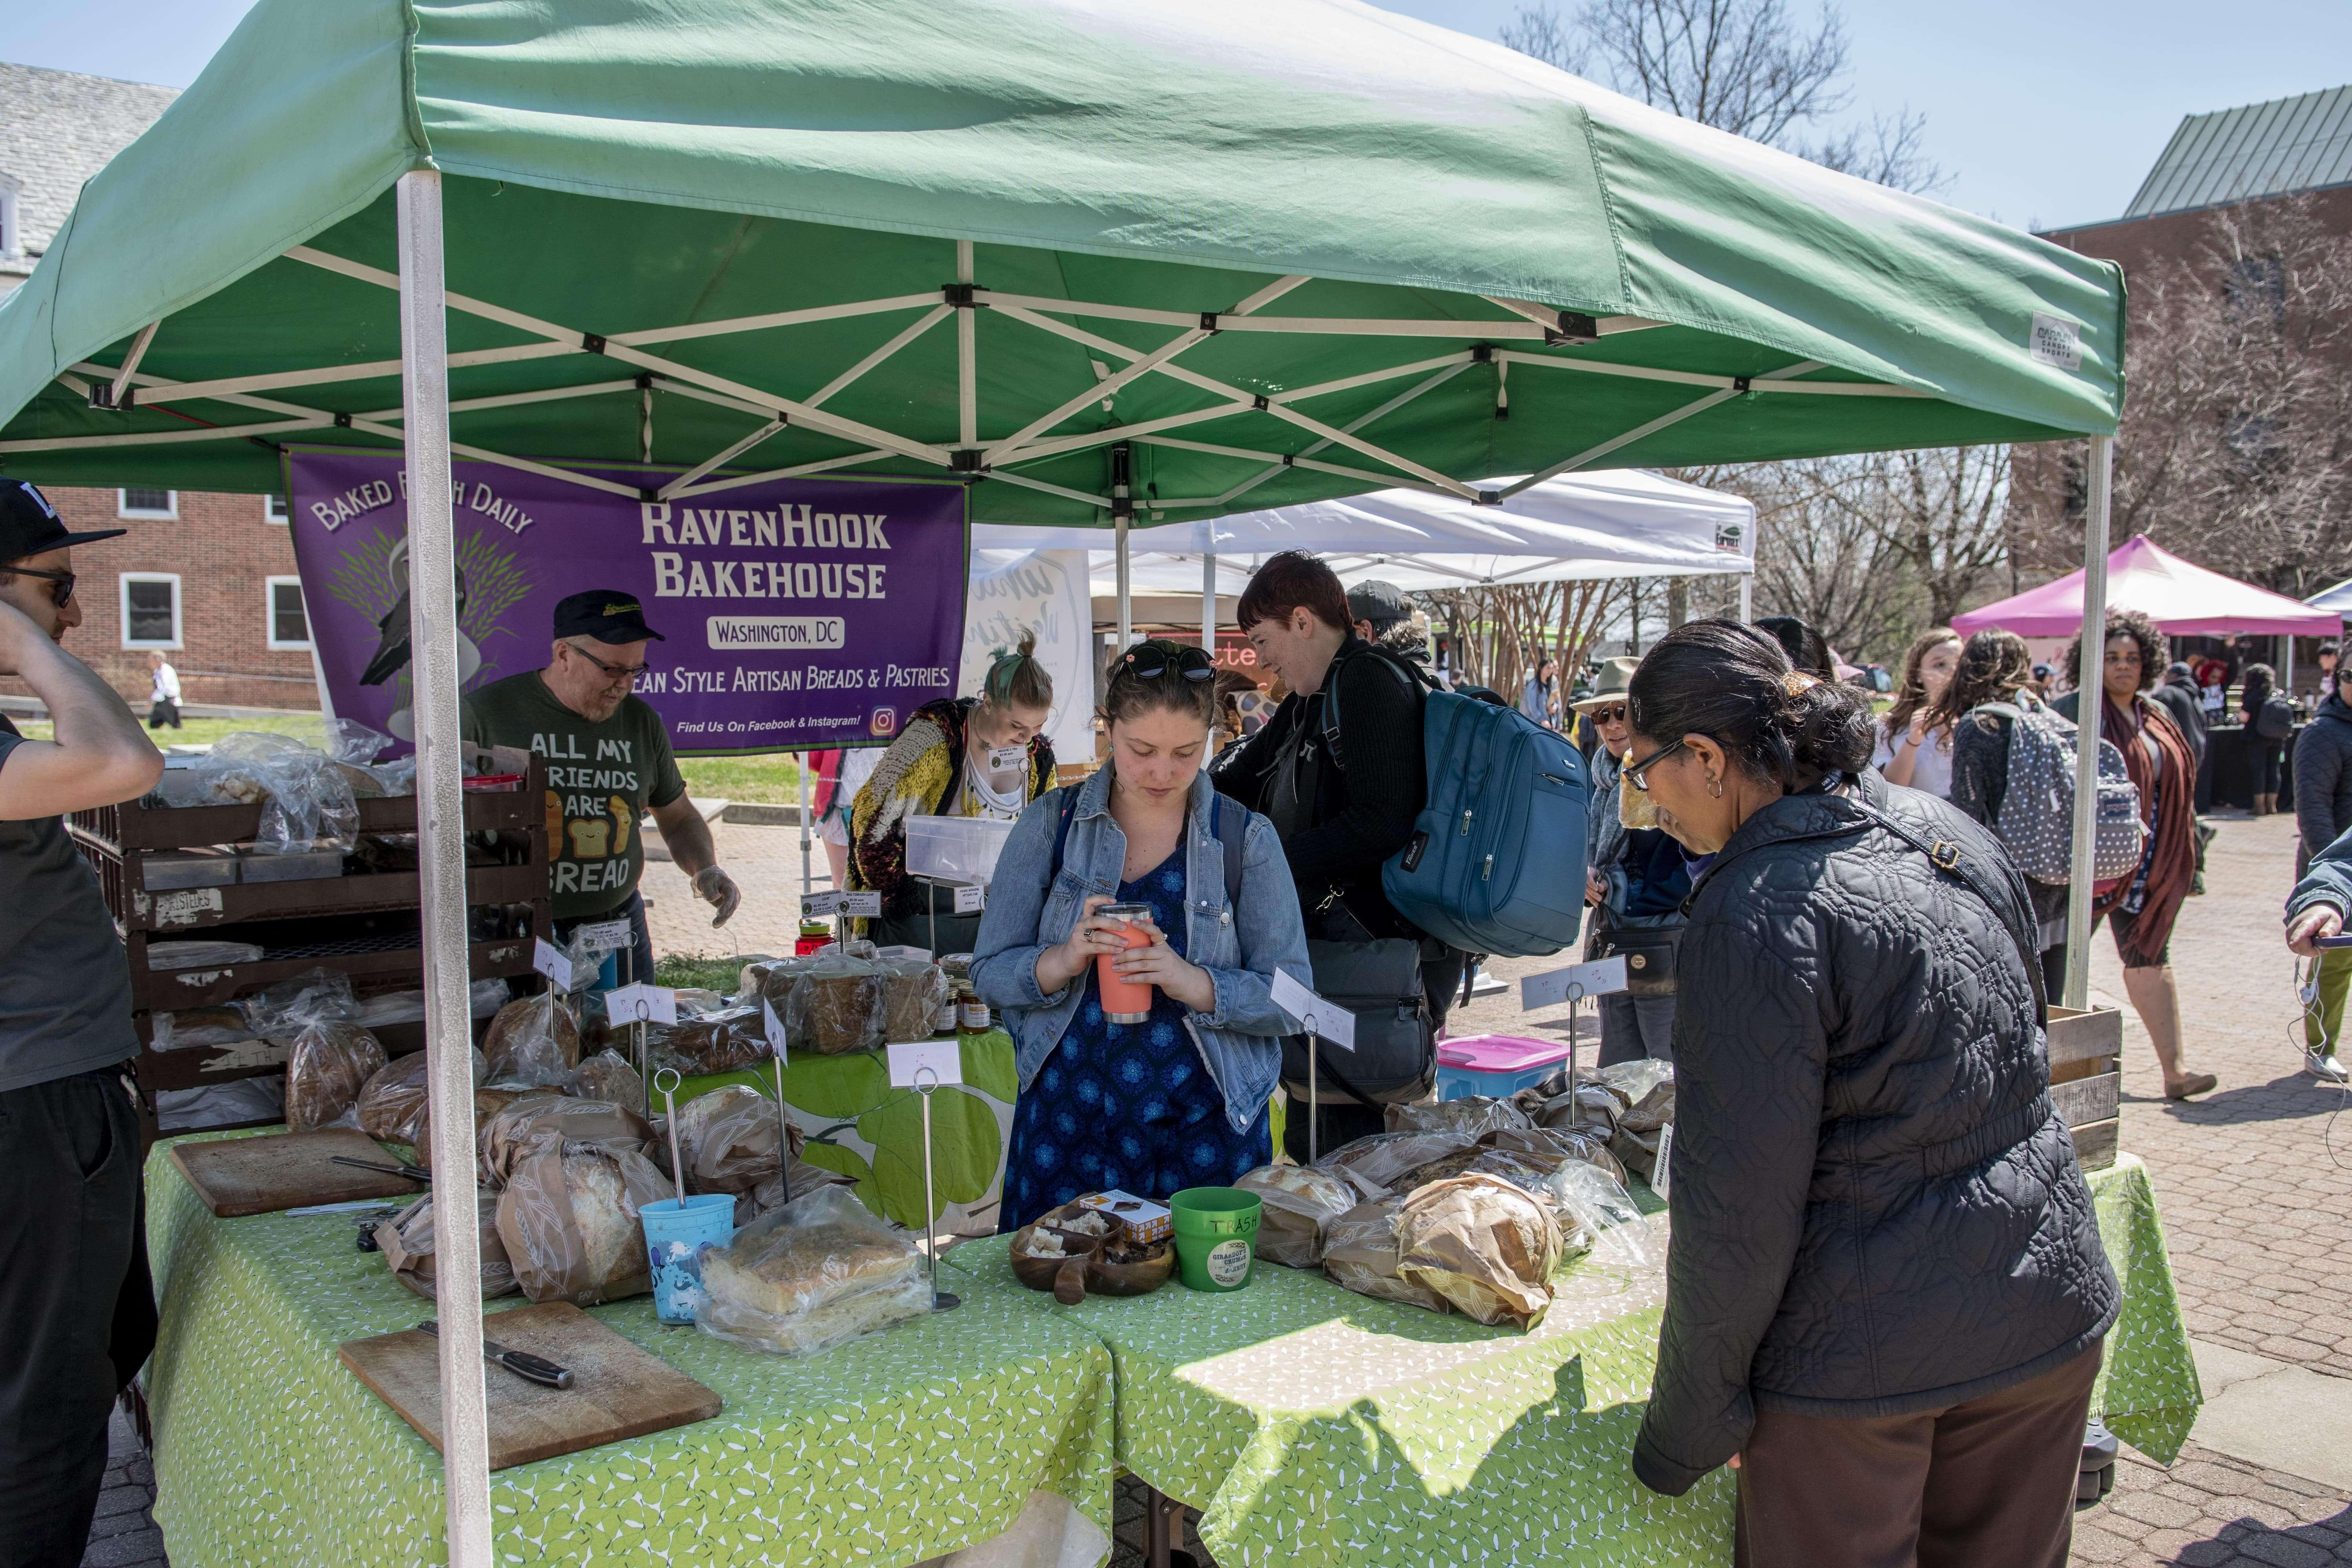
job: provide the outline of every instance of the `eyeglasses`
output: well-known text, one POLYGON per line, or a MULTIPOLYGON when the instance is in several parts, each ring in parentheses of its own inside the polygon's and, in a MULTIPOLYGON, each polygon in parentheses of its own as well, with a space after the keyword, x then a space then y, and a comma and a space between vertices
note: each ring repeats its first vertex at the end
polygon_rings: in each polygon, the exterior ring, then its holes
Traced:
POLYGON ((1649 788, 1645 775, 1648 770, 1684 746, 1685 742, 1678 738, 1655 751, 1641 762, 1621 769, 1621 778, 1638 792, 1647 794, 1649 788))
POLYGON ((1621 703, 1612 706, 1591 710, 1588 716, 1596 725, 1625 722, 1629 717, 1629 706, 1621 703))
POLYGON ((1213 662, 1204 649, 1190 645, 1154 641, 1147 642, 1129 650, 1120 659, 1126 672, 1139 679, 1151 680, 1167 678, 1172 670, 1187 681, 1203 681, 1214 679, 1213 662))
POLYGON ((577 645, 567 642, 564 646, 593 665, 606 677, 611 683, 619 684, 625 681, 633 686, 646 675, 647 667, 644 662, 634 665, 618 665, 607 663, 584 650, 577 645))
POLYGON ((0 570, 17 575, 47 580, 52 584, 49 592, 53 605, 61 610, 71 602, 77 579, 75 573, 16 567, 0 566, 0 570))

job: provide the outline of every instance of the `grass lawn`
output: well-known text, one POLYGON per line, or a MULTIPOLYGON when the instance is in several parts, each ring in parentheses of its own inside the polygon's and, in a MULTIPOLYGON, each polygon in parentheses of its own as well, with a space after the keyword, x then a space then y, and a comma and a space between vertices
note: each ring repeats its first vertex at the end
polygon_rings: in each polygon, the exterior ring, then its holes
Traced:
MULTIPOLYGON (((314 713, 295 713, 262 719, 186 719, 180 730, 164 729, 149 732, 160 749, 177 743, 215 743, 232 732, 258 731, 287 733, 318 743, 323 737, 320 716, 314 713)), ((46 719, 38 721, 16 721, 17 727, 27 738, 52 739, 52 724, 46 719)))
POLYGON ((671 988, 707 988, 728 995, 736 990, 744 959, 737 956, 706 957, 663 956, 656 961, 655 984, 671 988))

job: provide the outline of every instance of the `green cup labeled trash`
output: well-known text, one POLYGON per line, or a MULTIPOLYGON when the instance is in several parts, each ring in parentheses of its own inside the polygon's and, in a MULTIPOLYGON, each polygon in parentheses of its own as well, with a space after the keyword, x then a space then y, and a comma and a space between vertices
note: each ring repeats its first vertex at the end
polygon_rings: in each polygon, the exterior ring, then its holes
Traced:
POLYGON ((1254 1258, 1254 1240, 1261 1223, 1262 1203, 1258 1194, 1228 1187, 1197 1187, 1181 1190, 1168 1199, 1183 1284, 1192 1289, 1214 1292, 1236 1290, 1247 1284, 1254 1258))

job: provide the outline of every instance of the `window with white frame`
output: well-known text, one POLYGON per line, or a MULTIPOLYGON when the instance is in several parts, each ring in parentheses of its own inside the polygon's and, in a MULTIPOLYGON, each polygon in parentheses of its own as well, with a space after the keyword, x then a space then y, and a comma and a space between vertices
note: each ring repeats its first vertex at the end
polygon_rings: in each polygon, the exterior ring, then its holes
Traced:
POLYGON ((119 578, 123 647, 127 648, 177 648, 182 647, 182 617, 181 578, 177 574, 126 573, 119 578))
POLYGON ((177 499, 175 490, 157 489, 127 488, 118 490, 118 516, 124 519, 175 520, 177 516, 177 499))
POLYGON ((306 650, 312 646, 300 580, 298 576, 275 576, 266 579, 268 647, 274 650, 306 650))
POLYGON ((287 497, 271 493, 263 497, 265 522, 283 526, 290 523, 290 512, 287 497))
POLYGON ((16 257, 21 252, 22 239, 19 225, 19 184, 16 180, 5 174, 0 174, 0 256, 16 257))

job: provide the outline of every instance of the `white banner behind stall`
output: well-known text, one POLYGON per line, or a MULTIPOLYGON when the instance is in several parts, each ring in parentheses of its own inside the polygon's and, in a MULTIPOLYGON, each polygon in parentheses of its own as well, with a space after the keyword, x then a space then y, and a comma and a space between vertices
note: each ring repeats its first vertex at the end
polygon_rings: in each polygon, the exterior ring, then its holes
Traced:
POLYGON ((974 552, 969 583, 959 695, 977 695, 995 650, 1014 647, 1024 627, 1037 631, 1036 655, 1053 679, 1055 701, 1046 733, 1060 763, 1090 762, 1094 754, 1092 722, 1095 700, 1087 552, 1081 548, 1019 552, 974 552))

